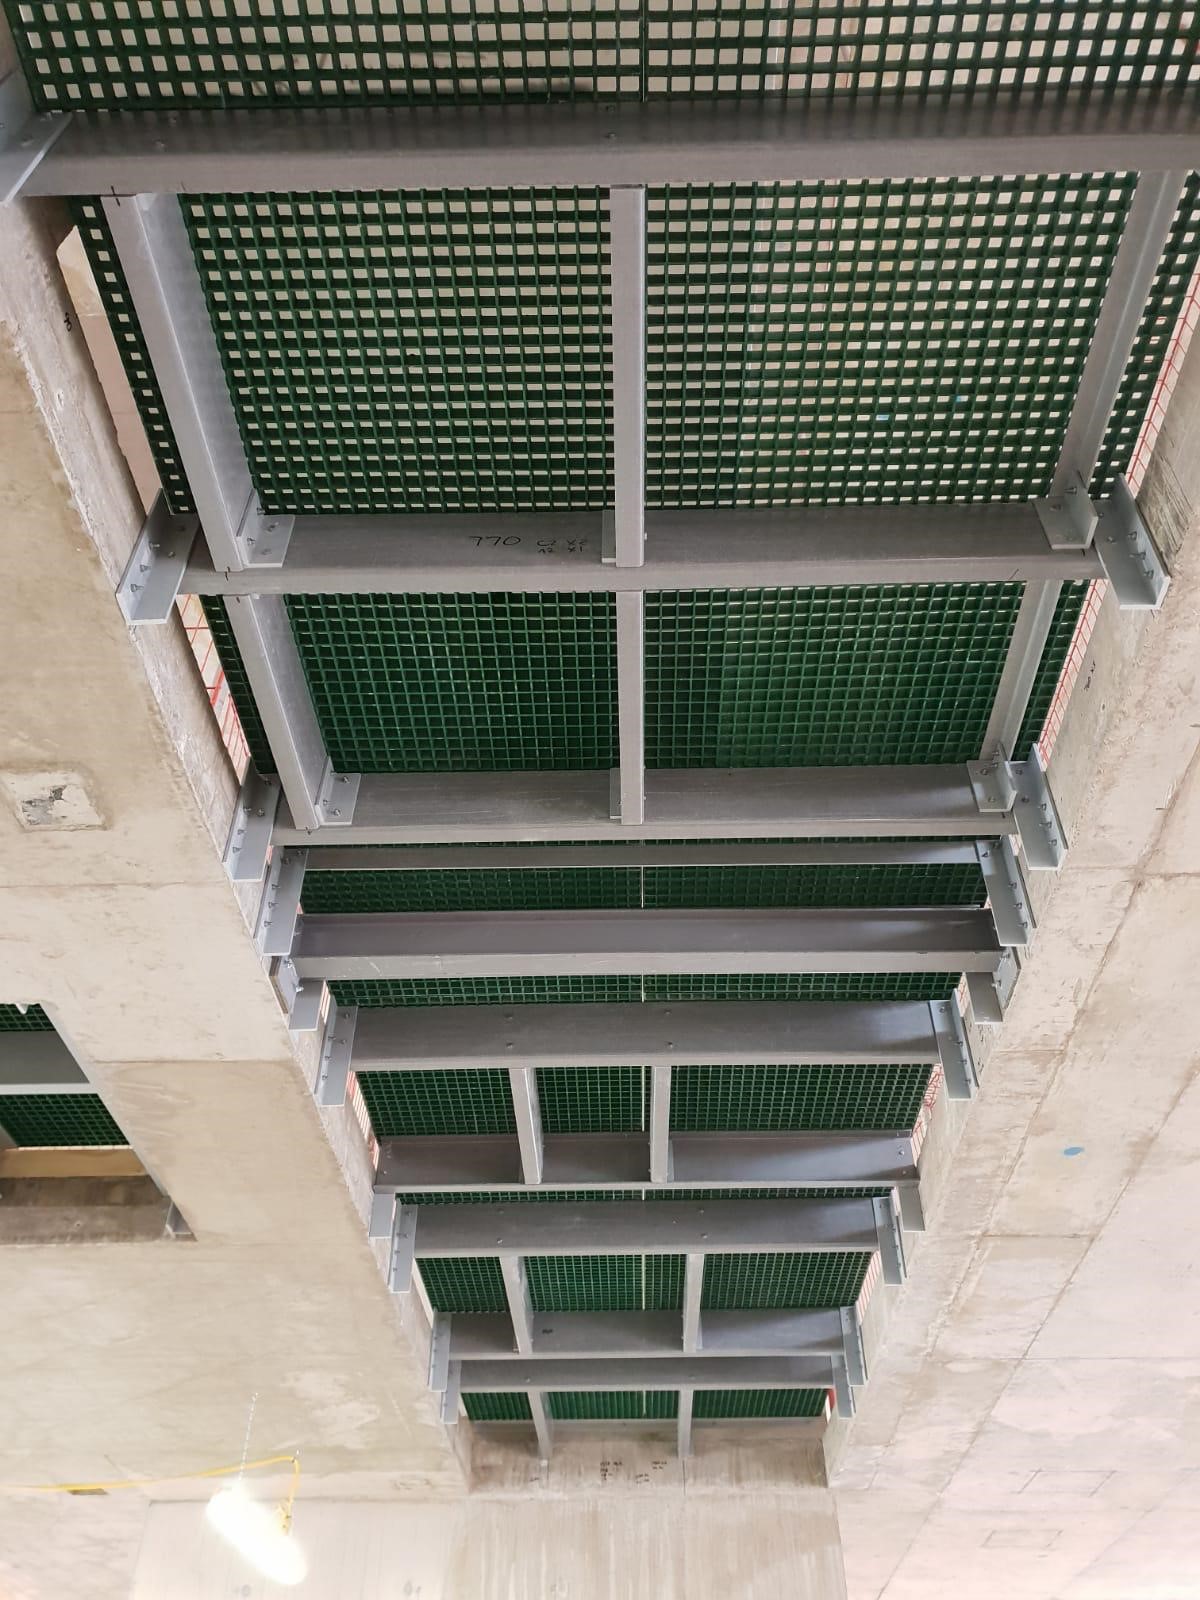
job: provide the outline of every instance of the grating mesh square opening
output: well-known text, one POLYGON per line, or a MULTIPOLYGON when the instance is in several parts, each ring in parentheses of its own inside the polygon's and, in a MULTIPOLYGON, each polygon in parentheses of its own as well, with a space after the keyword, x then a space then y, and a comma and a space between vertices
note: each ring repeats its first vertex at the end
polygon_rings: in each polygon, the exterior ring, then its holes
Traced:
POLYGON ((40 1005, 30 1005, 23 1010, 15 1004, 0 1004, 0 1033, 53 1031, 53 1025, 40 1005))
POLYGON ((616 1067, 537 1068, 537 1081, 542 1123, 547 1134, 570 1134, 640 1132, 649 1127, 649 1102, 652 1074, 649 1068, 635 1066, 616 1067))
POLYGON ((508 1303, 498 1259, 494 1257, 420 1258, 418 1265, 422 1280, 432 1308, 435 1312, 477 1314, 500 1314, 508 1310, 508 1303))
POLYGON ((684 1257, 680 1256, 646 1255, 615 1255, 607 1256, 545 1256, 525 1259, 530 1295, 534 1311, 554 1313, 608 1311, 673 1310, 682 1307, 684 1257))
POLYGON ((41 1095, 37 1094, 0 1096, 0 1124, 18 1147, 66 1147, 127 1146, 128 1141, 98 1095, 91 1093, 41 1095))
POLYGON ((524 1392, 507 1393, 469 1393, 462 1396, 462 1402, 468 1419, 474 1422, 506 1422, 523 1421, 528 1422, 532 1420, 528 1397, 524 1392))
POLYGON ((866 1252, 822 1252, 718 1254, 706 1257, 702 1305, 711 1310, 756 1309, 832 1309, 856 1303, 872 1256, 866 1252))
POLYGON ((597 1421, 612 1420, 672 1419, 677 1416, 678 1398, 675 1391, 633 1391, 559 1392, 550 1391, 546 1396, 547 1411, 553 1420, 597 1421))
POLYGON ((458 979, 340 980, 330 984, 338 1003, 374 1007, 717 1000, 773 1001, 778 1000, 852 1001, 945 999, 956 990, 960 973, 921 973, 817 974, 707 974, 576 976, 458 979))
POLYGON ((515 1121, 508 1072, 504 1069, 463 1070, 423 1070, 407 1072, 362 1072, 356 1076, 376 1137, 501 1135, 515 1132, 515 1121))
POLYGON ((675 1066, 671 1073, 671 1128, 679 1132, 908 1131, 915 1126, 932 1072, 928 1065, 815 1065, 675 1066))
POLYGON ((826 1389, 810 1389, 736 1390, 697 1391, 693 1398, 693 1417, 697 1420, 752 1418, 823 1418, 827 1395, 826 1389))

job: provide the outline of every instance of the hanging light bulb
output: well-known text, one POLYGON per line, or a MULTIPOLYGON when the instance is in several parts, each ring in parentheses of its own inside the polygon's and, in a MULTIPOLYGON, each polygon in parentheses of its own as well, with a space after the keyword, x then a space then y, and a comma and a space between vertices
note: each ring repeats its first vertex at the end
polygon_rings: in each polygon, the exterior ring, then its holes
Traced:
POLYGON ((221 1488, 208 1504, 206 1514, 208 1521, 259 1573, 276 1583, 288 1586, 299 1584, 307 1574, 307 1561, 303 1551, 290 1533, 290 1504, 272 1507, 250 1498, 241 1482, 237 1481, 221 1488))

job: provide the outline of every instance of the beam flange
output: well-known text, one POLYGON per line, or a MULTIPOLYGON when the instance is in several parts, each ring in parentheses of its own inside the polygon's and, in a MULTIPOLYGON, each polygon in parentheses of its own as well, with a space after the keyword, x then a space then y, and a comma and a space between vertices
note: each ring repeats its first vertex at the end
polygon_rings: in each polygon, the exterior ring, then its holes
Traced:
MULTIPOLYGON (((646 197, 644 187, 613 188, 608 195, 612 384, 614 527, 614 563, 619 566, 640 566, 644 558, 645 400, 646 291, 645 262, 646 236, 646 197)), ((640 630, 639 626, 639 679, 640 683, 640 630)))
POLYGON ((849 911, 835 909, 706 911, 568 911, 365 914, 304 916, 291 957, 299 977, 332 980, 557 975, 567 967, 577 975, 698 973, 915 972, 995 971, 1001 951, 990 912, 951 908, 849 911))

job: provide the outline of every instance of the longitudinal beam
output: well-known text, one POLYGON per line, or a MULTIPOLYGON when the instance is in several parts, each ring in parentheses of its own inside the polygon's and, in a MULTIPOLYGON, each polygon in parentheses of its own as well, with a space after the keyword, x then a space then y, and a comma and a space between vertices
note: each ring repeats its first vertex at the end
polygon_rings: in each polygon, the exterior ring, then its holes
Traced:
POLYGON ((574 1255, 754 1251, 876 1251, 884 1233, 872 1200, 663 1201, 423 1206, 416 1207, 416 1256, 442 1258, 487 1255, 574 1255))
MULTIPOLYGON (((827 1187, 839 1185, 885 1187, 916 1183, 919 1176, 911 1140, 906 1133, 681 1133, 670 1134, 671 1184, 680 1187, 827 1187)), ((526 1179, 520 1137, 504 1136, 392 1137, 380 1141, 375 1188, 400 1192, 506 1190, 535 1180, 526 1179)), ((616 1188, 668 1183, 666 1176, 652 1177, 654 1134, 554 1134, 544 1140, 541 1183, 564 1189, 616 1188)))
POLYGON ((990 912, 936 908, 891 910, 582 911, 321 915, 303 917, 291 958, 299 977, 330 980, 555 975, 566 969, 574 974, 693 973, 995 971, 1001 952, 990 912))
POLYGON ((536 771, 435 774, 367 774, 362 777, 350 827, 323 827, 310 835, 281 804, 273 836, 276 843, 304 845, 388 845, 425 843, 575 841, 601 840, 812 837, 825 838, 940 838, 1017 832, 1013 810, 981 811, 966 763, 949 765, 835 768, 649 769, 645 776, 646 818, 640 826, 621 823, 610 814, 609 774, 605 771, 536 771))
POLYGON ((463 1393, 509 1392, 526 1388, 552 1392, 591 1391, 633 1391, 645 1389, 819 1388, 833 1386, 833 1358, 808 1356, 727 1358, 698 1356, 646 1360, 622 1359, 541 1362, 537 1360, 463 1362, 460 1385, 463 1393))
POLYGON ((747 99, 525 105, 307 110, 256 108, 75 119, 23 183, 26 195, 162 192, 255 192, 304 190, 663 184, 796 181, 806 179, 949 177, 1033 172, 1188 169, 1200 165, 1200 114, 1191 98, 1162 89, 1103 95, 1071 94, 1052 99, 1031 91, 1010 96, 865 97, 762 103, 747 99))
MULTIPOLYGON (((451 1360, 514 1360, 530 1355, 541 1360, 634 1358, 659 1359, 685 1354, 679 1311, 532 1314, 529 1350, 516 1343, 509 1317, 492 1315, 454 1315, 451 1333, 451 1360)), ((708 1356, 843 1356, 848 1339, 841 1310, 768 1311, 748 1312, 702 1311, 702 1352, 708 1356)))
POLYGON ((938 1033, 926 1002, 677 1002, 358 1009, 352 1064, 356 1071, 470 1070, 512 1060, 528 1066, 575 1067, 693 1063, 710 1065, 831 1063, 852 1064, 937 1063, 941 1058, 938 1033))
POLYGON ((644 565, 622 566, 602 562, 601 514, 578 512, 297 517, 283 566, 254 575, 220 570, 197 542, 183 577, 183 591, 203 594, 397 592, 631 592, 739 587, 898 583, 1037 581, 1104 576, 1097 550, 1051 550, 1032 504, 1020 503, 648 510, 644 565))

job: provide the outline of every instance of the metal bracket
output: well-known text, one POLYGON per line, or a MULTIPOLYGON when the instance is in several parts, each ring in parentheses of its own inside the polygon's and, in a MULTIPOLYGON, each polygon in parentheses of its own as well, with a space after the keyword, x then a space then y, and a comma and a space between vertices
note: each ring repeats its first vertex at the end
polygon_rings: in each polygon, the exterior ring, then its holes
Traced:
POLYGON ((443 1393, 448 1389, 450 1376, 450 1355, 452 1318, 449 1314, 434 1313, 429 1352, 428 1385, 432 1391, 443 1393))
POLYGON ((279 568, 283 567, 296 519, 291 515, 263 513, 257 494, 251 492, 236 535, 238 543, 244 548, 247 567, 279 568))
POLYGON ((1003 946, 1027 946, 1031 940, 1035 919, 1015 852, 1008 836, 977 842, 976 851, 987 891, 999 941, 1003 946))
POLYGON ((293 945, 307 858, 307 850, 276 847, 272 853, 259 910, 254 936, 256 947, 264 958, 289 955, 293 945))
POLYGON ((853 1391, 848 1374, 847 1364, 843 1356, 833 1355, 831 1359, 832 1378, 838 1416, 848 1421, 854 1416, 855 1410, 853 1391))
POLYGON ((194 515, 174 516, 170 513, 165 497, 160 491, 145 518, 137 540, 115 592, 120 609, 130 625, 163 624, 171 617, 198 529, 198 520, 194 515))
POLYGON ((1098 513, 1088 494, 1087 486, 1078 472, 1074 472, 1063 493, 1052 498, 1034 499, 1033 505, 1051 548, 1057 550, 1086 549, 1091 545, 1097 524, 1098 513))
POLYGON ((393 1191, 377 1191, 373 1193, 369 1216, 367 1233, 368 1239, 390 1237, 393 1233, 396 1214, 395 1195, 393 1191))
POLYGON ((223 863, 232 882, 259 882, 266 869, 269 849, 281 792, 278 779, 260 776, 254 768, 249 767, 242 785, 223 856, 223 863))
POLYGON ((314 1098, 319 1106, 338 1107, 345 1105, 347 1082, 352 1055, 358 1008, 354 1006, 340 1007, 331 996, 319 1065, 313 1088, 314 1098))
POLYGON ((904 1281, 906 1270, 902 1234, 893 1195, 874 1198, 872 1203, 875 1217, 882 1273, 885 1284, 899 1285, 904 1281))
POLYGON ((616 565, 616 549, 615 512, 611 509, 605 509, 601 515, 601 564, 616 565))
POLYGON ((1001 1024, 1020 970, 1019 962, 1014 949, 1010 947, 1003 952, 1000 964, 994 973, 970 972, 966 974, 972 1011, 977 1022, 993 1025, 1001 1024))
POLYGON ((904 1229, 910 1232, 926 1232, 926 1224, 919 1185, 911 1182, 898 1187, 899 1208, 901 1222, 904 1229))
POLYGON ((953 996, 948 1000, 930 1002, 930 1012, 938 1046, 940 1062, 948 1098, 954 1100, 968 1100, 974 1097, 978 1083, 978 1074, 957 997, 953 996))
POLYGON ((442 1392, 439 1407, 440 1421, 447 1426, 454 1426, 459 1421, 459 1413, 461 1374, 461 1363, 455 1361, 449 1368, 446 1386, 442 1392))
POLYGON ((1032 871, 1057 871, 1062 865, 1066 852, 1066 839, 1049 784, 1045 765, 1035 745, 1028 760, 1014 765, 1018 788, 1017 800, 1014 810, 1025 858, 1032 871))
POLYGON ((34 109, 26 80, 20 69, 15 69, 0 81, 0 204, 18 198, 26 181, 52 146, 72 122, 71 114, 36 113, 34 109))
POLYGON ((348 826, 352 823, 361 783, 361 773, 345 774, 337 773, 330 765, 325 772, 315 802, 322 826, 329 827, 348 826))
POLYGON ((1170 583, 1170 576, 1138 509, 1135 499, 1124 476, 1119 476, 1114 484, 1111 497, 1098 508, 1101 521, 1096 540, 1096 551, 1122 610, 1159 610, 1170 583))
POLYGON ((290 1032, 313 1032, 319 1027, 321 1006, 324 987, 323 980, 310 979, 301 981, 290 958, 280 957, 273 960, 272 975, 288 1013, 288 1027, 290 1032))
POLYGON ((843 1338, 843 1353, 849 1381, 854 1386, 865 1386, 868 1380, 868 1370, 860 1320, 856 1306, 848 1306, 839 1309, 843 1338))
POLYGON ((994 754, 979 761, 967 763, 967 774, 979 811, 987 813, 1006 813, 1012 809, 1017 793, 1015 780, 1010 764, 1003 752, 998 750, 994 754))
POLYGON ((415 1257, 415 1245, 417 1212, 414 1207, 398 1206, 395 1213, 389 1261, 388 1286, 391 1293, 396 1295, 410 1291, 415 1257))

